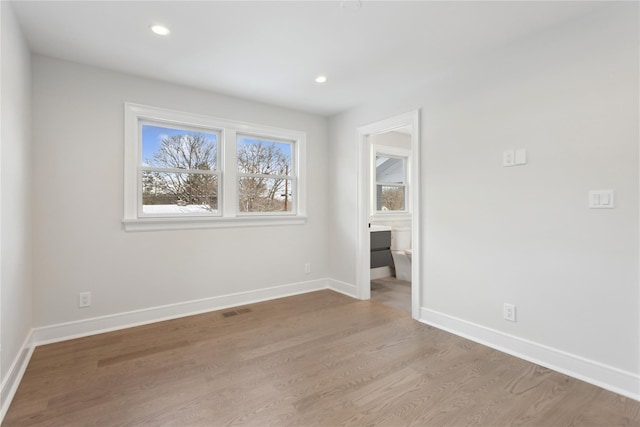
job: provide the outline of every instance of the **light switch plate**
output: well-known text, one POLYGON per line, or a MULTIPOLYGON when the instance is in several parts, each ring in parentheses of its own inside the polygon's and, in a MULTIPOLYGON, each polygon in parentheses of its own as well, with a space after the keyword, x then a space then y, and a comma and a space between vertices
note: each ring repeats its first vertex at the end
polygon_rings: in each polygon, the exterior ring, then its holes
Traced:
POLYGON ((589 192, 589 209, 614 209, 614 190, 593 190, 589 192))
POLYGON ((527 154, 526 149, 519 149, 515 150, 515 164, 518 165, 522 165, 527 164, 527 154))

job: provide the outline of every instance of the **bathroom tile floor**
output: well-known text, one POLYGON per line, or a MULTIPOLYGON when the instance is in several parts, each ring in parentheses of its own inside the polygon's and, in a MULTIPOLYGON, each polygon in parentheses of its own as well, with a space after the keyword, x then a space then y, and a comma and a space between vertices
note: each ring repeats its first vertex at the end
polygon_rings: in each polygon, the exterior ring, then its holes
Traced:
POLYGON ((388 277, 371 280, 371 299, 382 304, 393 307, 404 312, 411 313, 411 283, 406 281, 399 280, 394 277, 388 277))

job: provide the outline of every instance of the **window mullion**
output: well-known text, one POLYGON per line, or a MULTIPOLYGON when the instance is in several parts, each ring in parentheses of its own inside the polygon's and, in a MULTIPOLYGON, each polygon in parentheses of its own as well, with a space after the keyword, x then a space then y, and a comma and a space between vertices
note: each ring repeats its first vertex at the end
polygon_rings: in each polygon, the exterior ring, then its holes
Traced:
POLYGON ((191 174, 198 174, 217 175, 219 171, 210 170, 194 169, 172 168, 151 167, 147 166, 141 166, 139 171, 158 172, 176 173, 191 174))
POLYGON ((237 196, 238 190, 236 137, 237 133, 235 129, 225 129, 222 133, 222 146, 224 151, 223 156, 223 177, 222 181, 223 189, 223 202, 222 206, 223 212, 223 216, 228 217, 233 217, 237 216, 238 209, 237 196))
POLYGON ((407 184, 403 183, 398 183, 380 182, 376 181, 376 186, 383 186, 402 187, 407 187, 407 184))
POLYGON ((286 175, 264 174, 254 174, 242 173, 238 172, 236 177, 247 177, 256 178, 277 179, 291 179, 294 177, 291 175, 286 175))

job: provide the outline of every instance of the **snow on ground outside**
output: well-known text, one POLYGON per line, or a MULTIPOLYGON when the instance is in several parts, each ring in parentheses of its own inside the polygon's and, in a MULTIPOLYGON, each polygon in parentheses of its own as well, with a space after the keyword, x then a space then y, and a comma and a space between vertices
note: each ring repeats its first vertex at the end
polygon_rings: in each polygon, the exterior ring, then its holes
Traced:
POLYGON ((143 205, 143 212, 146 214, 178 214, 201 213, 207 213, 209 214, 217 212, 215 210, 211 210, 207 205, 187 205, 183 206, 175 205, 143 205))

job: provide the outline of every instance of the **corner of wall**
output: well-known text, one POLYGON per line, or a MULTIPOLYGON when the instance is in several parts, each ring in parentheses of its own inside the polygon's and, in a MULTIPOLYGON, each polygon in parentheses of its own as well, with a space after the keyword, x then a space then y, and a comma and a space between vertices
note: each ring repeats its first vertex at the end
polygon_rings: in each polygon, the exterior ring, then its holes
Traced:
POLYGON ((2 58, 0 65, 0 109, 2 113, 2 124, 0 135, 0 320, 0 398, 0 423, 7 410, 29 361, 32 350, 31 339, 33 292, 31 248, 32 228, 31 205, 31 55, 10 1, 1 1, 0 6, 0 35, 2 58))
POLYGON ((8 370, 6 375, 3 376, 0 386, 0 425, 4 418, 25 372, 34 350, 34 347, 32 341, 32 334, 33 330, 31 330, 27 336, 16 357, 8 370))

